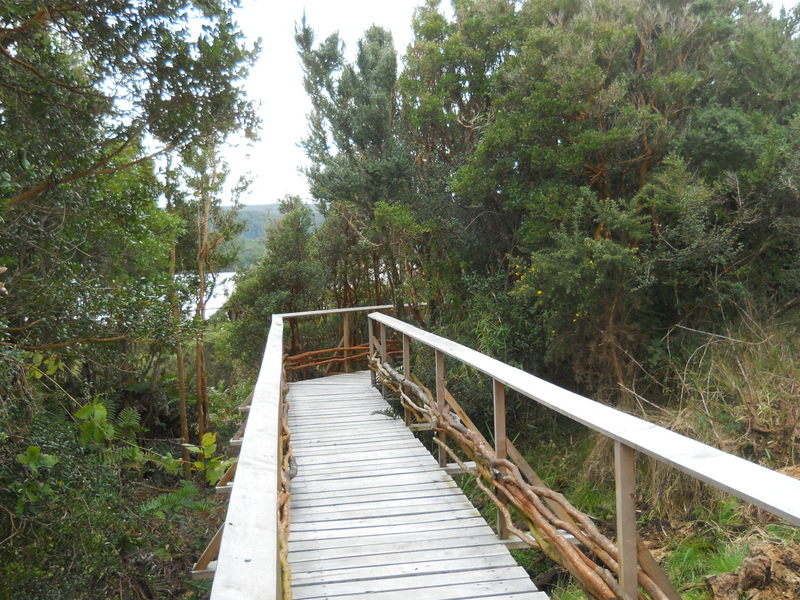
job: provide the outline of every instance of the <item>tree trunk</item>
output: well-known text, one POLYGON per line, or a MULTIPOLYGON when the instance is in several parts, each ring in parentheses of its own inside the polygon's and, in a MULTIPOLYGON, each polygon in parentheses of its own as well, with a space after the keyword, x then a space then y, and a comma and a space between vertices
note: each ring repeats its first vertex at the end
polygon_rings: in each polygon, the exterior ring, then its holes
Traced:
POLYGON ((202 190, 202 214, 197 222, 198 234, 197 264, 199 281, 198 286, 198 298, 196 312, 198 327, 196 338, 196 385, 198 420, 198 438, 202 438, 208 427, 208 415, 209 411, 204 346, 204 329, 206 302, 205 295, 205 277, 209 251, 209 223, 213 189, 216 181, 217 173, 216 157, 212 155, 211 162, 212 166, 211 181, 202 190))
MULTIPOLYGON (((180 333, 180 307, 177 293, 174 286, 177 268, 177 246, 173 242, 170 255, 170 273, 173 286, 170 296, 171 308, 174 326, 178 332, 178 337, 175 348, 176 355, 180 426, 182 447, 183 469, 184 477, 188 479, 191 473, 191 465, 189 452, 185 444, 189 443, 189 435, 186 396, 185 365, 184 353, 180 333)), ((173 215, 174 209, 168 202, 167 212, 173 215)))
MULTIPOLYGON (((173 287, 170 297, 170 301, 172 305, 172 321, 179 332, 175 344, 175 360, 177 364, 178 378, 178 413, 181 423, 181 443, 189 444, 189 419, 186 413, 186 365, 183 354, 183 343, 180 338, 181 310, 178 300, 178 295, 173 287)), ((174 287, 175 282, 175 273, 177 269, 177 247, 173 243, 170 255, 170 272, 174 287)), ((183 476, 188 479, 191 474, 191 463, 189 459, 189 450, 183 445, 183 476)))

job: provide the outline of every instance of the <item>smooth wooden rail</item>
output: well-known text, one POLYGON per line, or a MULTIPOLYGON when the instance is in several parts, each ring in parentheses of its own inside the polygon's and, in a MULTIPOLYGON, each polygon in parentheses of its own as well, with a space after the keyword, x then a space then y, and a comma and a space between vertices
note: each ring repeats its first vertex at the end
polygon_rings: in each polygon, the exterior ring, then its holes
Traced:
POLYGON ((271 597, 280 598, 282 594, 278 542, 278 496, 280 481, 279 465, 280 457, 280 414, 282 397, 283 347, 284 323, 286 319, 342 314, 345 337, 349 337, 351 324, 350 314, 394 309, 392 305, 373 306, 289 313, 273 315, 260 372, 252 394, 239 409, 247 413, 246 428, 234 439, 241 447, 233 481, 226 480, 219 491, 230 492, 230 501, 223 526, 202 557, 203 568, 197 570, 196 576, 214 576, 210 600, 252 600, 271 597), (215 561, 210 559, 218 546, 218 555, 215 561))
POLYGON ((283 342, 283 317, 274 314, 268 337, 262 365, 251 402, 246 433, 243 439, 227 513, 225 518, 211 596, 212 600, 237 600, 245 598, 258 598, 273 593, 280 598, 280 581, 278 565, 278 518, 277 514, 279 479, 279 416, 281 392, 283 342))

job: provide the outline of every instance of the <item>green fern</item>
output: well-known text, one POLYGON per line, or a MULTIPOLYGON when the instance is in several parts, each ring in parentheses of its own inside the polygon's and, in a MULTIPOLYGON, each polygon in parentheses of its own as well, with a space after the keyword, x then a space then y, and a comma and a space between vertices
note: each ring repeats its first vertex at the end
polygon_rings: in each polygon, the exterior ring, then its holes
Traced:
POLYGON ((102 451, 100 460, 102 464, 110 466, 115 465, 123 465, 127 463, 132 463, 136 465, 140 465, 146 462, 147 458, 144 454, 137 446, 126 446, 107 448, 102 451))
POLYGON ((134 438, 136 433, 145 430, 141 425, 141 417, 137 411, 131 407, 124 407, 119 413, 114 421, 115 430, 120 438, 131 440, 134 438))
POLYGON ((154 514, 163 518, 170 514, 176 514, 182 511, 208 510, 211 505, 209 501, 202 497, 198 489, 191 482, 183 481, 180 488, 172 492, 162 494, 151 499, 142 505, 142 511, 147 514, 154 514))

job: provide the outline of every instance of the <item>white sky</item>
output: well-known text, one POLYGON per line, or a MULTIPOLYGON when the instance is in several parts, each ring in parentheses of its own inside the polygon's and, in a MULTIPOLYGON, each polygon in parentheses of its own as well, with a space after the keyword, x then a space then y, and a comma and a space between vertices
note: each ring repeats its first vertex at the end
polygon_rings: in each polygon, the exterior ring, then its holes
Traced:
POLYGON ((247 85, 251 98, 260 105, 259 113, 262 119, 261 140, 249 147, 242 145, 230 149, 224 155, 231 168, 230 182, 235 182, 239 175, 248 171, 254 180, 247 197, 242 199, 245 204, 273 203, 287 194, 296 194, 308 200, 308 186, 304 175, 298 172, 299 167, 307 164, 304 151, 297 145, 307 134, 306 118, 311 106, 302 84, 302 71, 294 40, 294 26, 301 21, 304 9, 309 24, 315 32, 315 44, 337 30, 344 42, 347 60, 354 60, 358 42, 366 29, 375 24, 391 30, 398 54, 403 55, 411 39, 411 22, 414 9, 423 0, 286 0, 279 2, 264 0, 243 0, 238 16, 239 25, 251 41, 262 37, 262 53, 257 63, 252 69, 247 85))
MULTIPOLYGON (((294 40, 294 27, 305 11, 308 23, 314 30, 316 43, 337 30, 344 42, 347 60, 354 60, 358 41, 368 27, 374 24, 392 30, 396 50, 401 57, 411 39, 411 22, 414 9, 424 0, 286 0, 277 2, 269 0, 243 0, 238 16, 239 25, 251 41, 262 37, 262 52, 248 79, 247 88, 252 99, 260 105, 259 113, 262 120, 261 139, 250 147, 243 145, 234 146, 224 153, 231 170, 229 183, 234 183, 240 174, 249 173, 254 180, 248 195, 241 200, 246 204, 273 203, 287 194, 296 194, 309 201, 307 181, 298 169, 307 164, 304 152, 298 145, 307 132, 306 116, 310 110, 310 103, 302 86, 302 72, 294 40)), ((798 0, 774 1, 776 14, 781 6, 794 6, 798 0)), ((449 13, 449 1, 443 0, 442 5, 449 13)))

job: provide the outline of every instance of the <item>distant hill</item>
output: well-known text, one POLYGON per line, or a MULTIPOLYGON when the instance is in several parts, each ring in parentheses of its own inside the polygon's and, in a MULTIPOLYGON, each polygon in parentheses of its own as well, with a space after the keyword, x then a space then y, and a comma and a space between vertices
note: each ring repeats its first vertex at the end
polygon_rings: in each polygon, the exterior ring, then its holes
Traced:
MULTIPOLYGON (((246 229, 239 235, 243 238, 250 239, 262 240, 266 238, 266 229, 267 225, 279 221, 282 216, 279 211, 280 206, 277 202, 272 204, 254 205, 248 205, 242 206, 238 214, 239 220, 246 224, 246 229)), ((318 227, 323 223, 324 219, 315 205, 307 205, 312 209, 314 217, 314 226, 318 227)))
MULTIPOLYGON (((282 216, 279 203, 257 205, 246 205, 241 207, 238 214, 238 221, 245 223, 245 228, 237 238, 240 248, 239 259, 234 267, 238 270, 248 266, 256 261, 261 255, 266 237, 266 230, 268 226, 279 221, 282 216)), ((316 205, 310 204, 309 208, 313 211, 314 227, 318 228, 324 220, 316 205)), ((224 210, 230 210, 230 207, 223 207, 224 210)))

